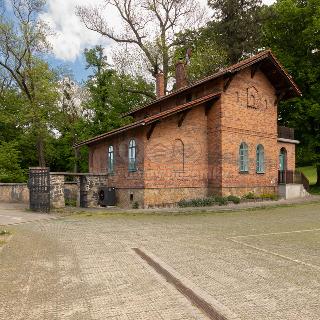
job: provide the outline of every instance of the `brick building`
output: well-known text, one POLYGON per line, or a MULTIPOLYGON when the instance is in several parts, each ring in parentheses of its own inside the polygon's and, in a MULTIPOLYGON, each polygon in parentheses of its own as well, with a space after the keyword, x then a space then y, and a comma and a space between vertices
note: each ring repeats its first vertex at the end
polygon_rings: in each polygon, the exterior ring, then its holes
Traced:
POLYGON ((176 69, 176 90, 165 96, 163 74, 158 74, 156 81, 157 99, 146 105, 136 109, 125 115, 133 117, 133 123, 92 138, 77 145, 76 147, 87 145, 89 149, 89 163, 90 173, 108 173, 107 185, 116 188, 117 203, 121 206, 130 206, 130 203, 138 202, 140 206, 146 207, 178 202, 179 200, 203 197, 213 194, 224 195, 242 195, 249 192, 260 193, 278 193, 278 170, 295 170, 295 146, 298 142, 294 138, 291 131, 283 128, 279 131, 277 106, 281 99, 287 99, 301 95, 297 86, 270 51, 264 51, 253 57, 240 62, 188 86, 185 75, 184 64, 179 62, 176 69))

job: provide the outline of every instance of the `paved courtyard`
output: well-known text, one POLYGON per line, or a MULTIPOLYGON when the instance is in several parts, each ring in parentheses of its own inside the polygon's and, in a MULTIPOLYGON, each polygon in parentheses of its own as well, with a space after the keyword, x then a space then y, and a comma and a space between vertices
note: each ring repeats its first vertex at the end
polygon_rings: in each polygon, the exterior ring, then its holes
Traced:
POLYGON ((166 215, 114 214, 101 215, 94 213, 71 216, 56 220, 42 220, 6 227, 12 231, 12 239, 0 250, 0 319, 43 320, 86 319, 145 319, 156 320, 209 319, 203 313, 141 258, 132 248, 139 248, 151 255, 163 266, 169 268, 195 290, 203 293, 208 301, 218 305, 235 319, 252 320, 282 320, 309 319, 320 320, 320 203, 248 211, 166 215))

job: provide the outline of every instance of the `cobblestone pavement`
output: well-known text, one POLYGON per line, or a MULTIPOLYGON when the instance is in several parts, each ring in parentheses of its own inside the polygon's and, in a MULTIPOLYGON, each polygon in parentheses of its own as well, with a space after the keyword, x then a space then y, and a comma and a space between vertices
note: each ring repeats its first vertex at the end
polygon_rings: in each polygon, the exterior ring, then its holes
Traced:
POLYGON ((34 221, 37 220, 50 219, 54 218, 54 215, 50 214, 44 214, 34 213, 26 210, 26 209, 28 205, 24 204, 12 203, 0 203, 0 226, 16 224, 34 221))
POLYGON ((0 319, 42 320, 87 319, 173 319, 207 319, 204 315, 137 255, 131 248, 144 248, 243 320, 296 320, 319 320, 320 308, 320 203, 290 207, 241 212, 210 213, 190 215, 129 215, 125 214, 107 215, 88 215, 71 216, 58 220, 39 221, 10 227, 13 236, 0 253, 0 319))

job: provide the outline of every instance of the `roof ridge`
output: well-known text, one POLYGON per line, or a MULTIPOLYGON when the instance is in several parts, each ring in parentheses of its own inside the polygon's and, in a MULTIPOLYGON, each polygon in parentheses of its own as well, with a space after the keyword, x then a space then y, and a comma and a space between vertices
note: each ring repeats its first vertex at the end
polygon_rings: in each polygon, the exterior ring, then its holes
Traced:
POLYGON ((217 71, 210 75, 195 81, 189 85, 181 88, 181 89, 176 90, 166 95, 156 99, 148 103, 143 105, 123 114, 123 117, 127 116, 135 112, 143 109, 157 103, 162 101, 177 94, 187 90, 191 88, 209 80, 214 79, 220 76, 229 71, 231 71, 237 67, 244 65, 247 63, 257 59, 260 58, 265 55, 272 55, 273 58, 274 56, 269 48, 254 55, 229 66, 228 66, 217 71))

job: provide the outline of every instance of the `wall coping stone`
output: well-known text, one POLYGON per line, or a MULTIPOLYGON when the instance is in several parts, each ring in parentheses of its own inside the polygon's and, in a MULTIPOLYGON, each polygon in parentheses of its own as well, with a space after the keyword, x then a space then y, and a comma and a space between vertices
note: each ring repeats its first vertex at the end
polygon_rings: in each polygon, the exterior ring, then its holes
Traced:
POLYGON ((277 138, 278 142, 290 143, 295 144, 300 144, 300 141, 296 140, 289 139, 283 138, 278 138, 278 140, 277 138))
POLYGON ((2 183, 1 181, 0 186, 27 186, 27 183, 2 183))
POLYGON ((73 176, 108 176, 108 174, 100 173, 80 173, 64 172, 50 172, 50 175, 56 175, 73 176))

